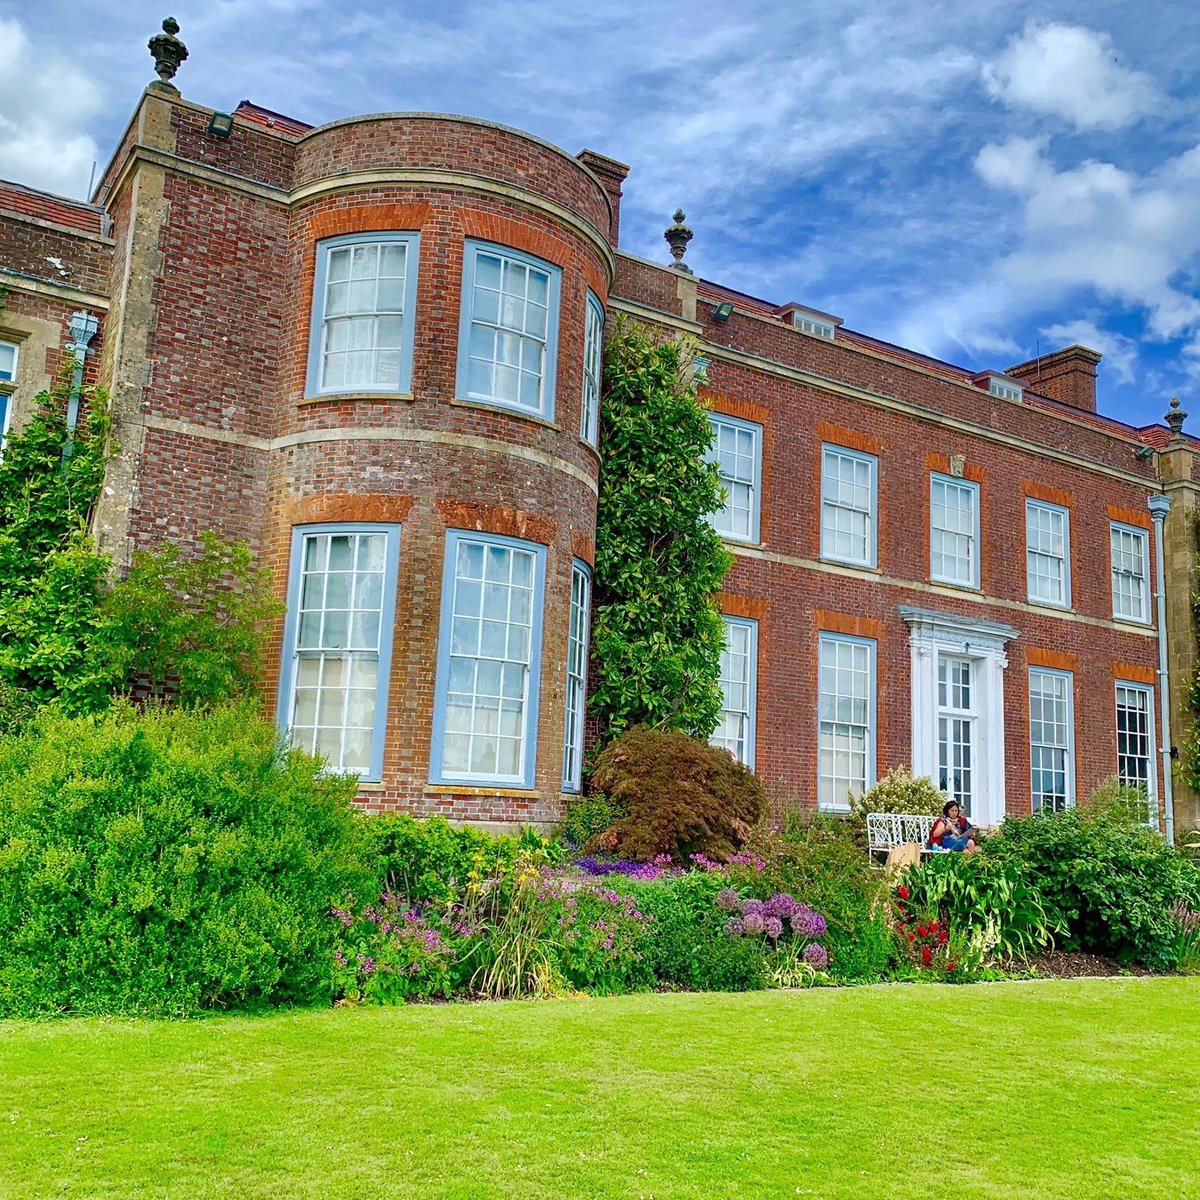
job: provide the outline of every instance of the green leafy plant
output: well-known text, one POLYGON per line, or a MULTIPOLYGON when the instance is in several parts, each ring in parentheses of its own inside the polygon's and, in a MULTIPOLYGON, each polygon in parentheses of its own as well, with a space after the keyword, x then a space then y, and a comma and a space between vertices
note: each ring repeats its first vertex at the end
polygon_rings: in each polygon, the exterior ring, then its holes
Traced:
POLYGON ((950 929, 964 933, 970 940, 972 958, 982 962, 1024 959, 1048 946, 1055 935, 1066 931, 1062 917, 1049 916, 1037 890, 1013 862, 977 854, 937 854, 906 870, 903 879, 911 893, 911 908, 929 914, 950 929))
POLYGON ((712 428, 690 378, 690 347, 676 342, 658 343, 648 331, 630 324, 619 324, 607 337, 601 415, 602 460, 597 526, 591 711, 600 718, 603 741, 637 725, 676 729, 707 740, 719 722, 722 700, 718 674, 725 629, 713 599, 732 561, 708 517, 723 505, 718 469, 705 459, 712 443, 712 428))
POLYGON ((1012 864, 1042 897, 1048 919, 1066 930, 1061 942, 1065 949, 1094 953, 1158 968, 1173 968, 1177 934, 1169 913, 1177 900, 1200 900, 1200 871, 1155 831, 1108 812, 1091 813, 1085 808, 1070 808, 1060 812, 1005 818, 999 837, 989 839, 985 854, 1012 864))
POLYGON ((0 926, 5 932, 5 953, 0 959, 0 1014, 29 1016, 56 1013, 191 1013, 199 1010, 326 999, 335 930, 329 906, 348 893, 368 894, 374 879, 362 860, 352 802, 357 780, 322 775, 319 759, 282 751, 277 730, 249 703, 205 713, 117 705, 99 717, 72 717, 44 711, 19 735, 0 739, 0 926))
POLYGON ((595 761, 592 781, 623 814, 593 840, 598 848, 621 857, 645 862, 665 853, 684 863, 694 853, 722 859, 736 853, 766 809, 766 796, 758 777, 726 751, 677 732, 639 727, 628 731, 608 745, 595 761))

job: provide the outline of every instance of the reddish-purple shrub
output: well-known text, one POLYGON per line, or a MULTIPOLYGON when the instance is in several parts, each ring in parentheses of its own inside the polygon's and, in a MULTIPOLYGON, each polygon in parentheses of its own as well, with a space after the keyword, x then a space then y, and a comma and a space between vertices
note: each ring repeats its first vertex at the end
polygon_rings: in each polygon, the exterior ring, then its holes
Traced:
POLYGON ((638 727, 617 738, 596 759, 592 782, 623 815, 593 840, 597 848, 629 860, 648 861, 661 854, 668 854, 684 863, 692 853, 724 860, 735 854, 766 809, 766 798, 759 777, 725 751, 676 732, 638 727))

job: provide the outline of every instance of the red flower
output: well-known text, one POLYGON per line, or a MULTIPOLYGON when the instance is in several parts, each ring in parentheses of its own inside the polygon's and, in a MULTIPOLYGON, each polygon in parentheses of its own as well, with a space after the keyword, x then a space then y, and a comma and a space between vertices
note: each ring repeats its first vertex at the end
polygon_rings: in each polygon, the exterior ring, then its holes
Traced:
POLYGON ((910 895, 909 889, 904 885, 900 885, 897 890, 897 893, 902 900, 908 900, 910 895))
POLYGON ((955 963, 951 961, 947 963, 946 968, 947 972, 951 972, 955 970, 955 963))
POLYGON ((907 935, 910 942, 915 942, 916 938, 915 934, 911 932, 907 935))
POLYGON ((939 924, 937 920, 934 920, 929 923, 929 929, 935 932, 939 930, 939 924))
POLYGON ((923 924, 918 927, 918 933, 921 938, 925 938, 929 932, 929 928, 923 924))
POLYGON ((938 941, 939 945, 944 945, 948 939, 948 932, 944 929, 939 931, 938 936, 938 941))
POLYGON ((931 948, 927 945, 922 947, 922 960, 924 965, 927 966, 931 965, 932 955, 931 948))

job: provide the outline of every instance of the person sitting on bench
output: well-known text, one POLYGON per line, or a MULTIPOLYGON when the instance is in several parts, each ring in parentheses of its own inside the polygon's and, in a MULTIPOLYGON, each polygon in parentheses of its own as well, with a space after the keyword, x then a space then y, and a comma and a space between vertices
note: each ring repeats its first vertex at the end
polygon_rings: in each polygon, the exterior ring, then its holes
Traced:
POLYGON ((949 800, 943 807, 942 815, 933 825, 930 836, 930 844, 945 850, 973 853, 978 847, 977 842, 978 831, 961 812, 960 804, 949 800))

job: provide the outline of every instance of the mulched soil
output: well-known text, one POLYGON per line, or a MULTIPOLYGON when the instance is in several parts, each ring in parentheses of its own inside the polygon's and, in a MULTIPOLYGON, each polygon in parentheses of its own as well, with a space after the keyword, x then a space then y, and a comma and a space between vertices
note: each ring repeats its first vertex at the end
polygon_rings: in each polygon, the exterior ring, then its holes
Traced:
POLYGON ((1154 973, 1143 967, 1121 964, 1104 957, 1087 953, 1051 951, 1032 958, 1029 965, 1033 972, 1040 976, 1054 978, 1072 978, 1107 977, 1123 975, 1148 976, 1154 973))

